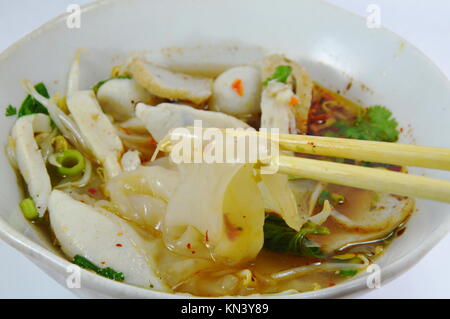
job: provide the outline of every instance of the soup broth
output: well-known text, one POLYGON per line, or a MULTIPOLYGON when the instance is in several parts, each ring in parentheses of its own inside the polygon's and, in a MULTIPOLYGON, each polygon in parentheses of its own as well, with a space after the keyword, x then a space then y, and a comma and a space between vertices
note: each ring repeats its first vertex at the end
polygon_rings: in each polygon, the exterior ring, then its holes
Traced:
MULTIPOLYGON (((383 107, 364 108, 337 93, 309 80, 305 70, 290 60, 271 57, 277 69, 270 78, 252 69, 232 70, 231 86, 227 79, 206 79, 183 74, 177 81, 194 87, 214 84, 213 96, 204 98, 194 89, 187 96, 182 89, 163 86, 158 80, 169 72, 150 65, 129 68, 128 72, 120 74, 113 70, 113 77, 96 85, 89 96, 97 113, 82 121, 93 121, 90 129, 101 138, 106 131, 116 142, 107 144, 113 155, 103 156, 103 147, 110 139, 96 140, 77 131, 67 133, 56 120, 46 132, 34 132, 34 137, 44 156, 45 165, 53 192, 60 190, 85 209, 111 221, 125 230, 104 238, 98 235, 99 243, 86 243, 86 250, 71 247, 71 241, 62 235, 65 231, 52 218, 54 204, 41 216, 33 218, 32 222, 72 261, 92 258, 92 267, 79 264, 104 276, 103 268, 108 266, 110 279, 127 281, 128 275, 138 271, 134 264, 139 256, 154 273, 166 291, 207 297, 304 292, 331 287, 350 279, 362 272, 386 250, 393 239, 404 231, 406 221, 414 210, 414 199, 343 186, 283 176, 279 180, 294 202, 298 211, 306 216, 297 230, 291 227, 292 223, 282 210, 287 206, 264 203, 264 239, 258 253, 251 258, 236 259, 229 249, 218 252, 217 246, 228 244, 233 248, 233 241, 247 230, 229 220, 226 212, 217 220, 224 230, 221 242, 214 239, 215 233, 201 230, 203 215, 196 224, 176 224, 171 229, 167 215, 183 177, 164 152, 160 152, 157 135, 147 124, 144 117, 136 117, 140 108, 137 98, 145 99, 151 110, 167 106, 168 116, 157 121, 157 125, 178 121, 183 125, 199 114, 206 117, 223 116, 222 121, 257 129, 267 124, 267 109, 285 99, 296 119, 279 123, 296 124, 295 132, 309 135, 354 138, 393 139, 392 119, 386 131, 369 132, 372 111, 392 115, 383 107), (137 258, 128 260, 109 258, 103 251, 98 258, 96 245, 104 245, 107 239, 115 257, 119 248, 125 250, 122 237, 129 236, 135 251, 128 247, 127 253, 137 258), (139 97, 133 98, 129 109, 106 86, 115 84, 111 90, 117 90, 123 85, 139 97), (244 111, 239 112, 219 104, 223 101, 234 101, 244 111), (68 149, 79 153, 79 157, 60 159, 68 149), (63 169, 72 169, 78 165, 83 168, 76 174, 62 174, 63 169), (311 100, 306 113, 299 108, 309 95, 311 100), (122 114, 130 114, 128 119, 118 120, 116 110, 120 106, 122 114), (55 137, 66 143, 59 152, 55 137), (152 73, 141 75, 143 71, 157 73, 156 77, 148 80, 152 73), (244 101, 246 91, 254 95, 244 101), (106 126, 95 132, 96 124, 106 126), (126 269, 111 269, 121 264, 126 269), (110 164, 116 154, 118 163, 110 164), (117 155, 113 149, 121 144, 117 155), (89 142, 77 138, 77 133, 89 142), (267 80, 261 85, 260 76, 267 80), (111 173, 115 166, 120 172, 111 173), (298 74, 304 74, 302 83, 298 74)), ((303 154, 294 156, 407 172, 403 167, 338 158, 303 154)), ((210 192, 209 187, 200 188, 210 179, 195 176, 189 193, 194 197, 210 192)), ((69 98, 69 110, 64 109, 65 100, 58 104, 61 118, 67 116, 66 123, 77 119, 69 98)), ((237 173, 229 182, 230 186, 237 177, 252 185, 265 183, 253 167, 253 175, 247 180, 237 173)), ((152 281, 140 281, 139 272, 132 283, 152 289, 157 289, 152 281)), ((31 188, 29 178, 25 177, 24 189, 25 197, 32 197, 37 191, 31 188)), ((84 231, 103 232, 102 227, 90 229, 91 220, 82 220, 86 227, 84 231)), ((262 240, 257 235, 249 237, 246 249, 252 250, 252 241, 262 240)), ((227 203, 224 194, 221 208, 247 203, 227 203)), ((83 239, 74 231, 71 235, 79 242, 83 239)), ((190 206, 189 195, 186 199, 186 212, 190 206)), ((225 176, 210 187, 217 187, 225 176)), ((14 161, 21 154, 16 150, 14 161)), ((282 111, 270 115, 276 118, 282 111)), ((262 222, 259 215, 254 223, 262 222)), ((290 126, 287 133, 294 133, 290 126)))

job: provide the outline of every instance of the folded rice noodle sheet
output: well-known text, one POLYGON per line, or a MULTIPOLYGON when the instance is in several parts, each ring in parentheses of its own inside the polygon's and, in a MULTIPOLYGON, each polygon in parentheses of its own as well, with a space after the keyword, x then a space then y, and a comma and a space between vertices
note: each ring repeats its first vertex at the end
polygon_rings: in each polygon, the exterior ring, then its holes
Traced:
POLYGON ((246 129, 250 127, 244 122, 232 116, 223 113, 199 110, 186 105, 167 103, 162 103, 155 107, 149 106, 143 103, 139 103, 136 107, 136 115, 144 124, 155 140, 160 141, 173 129, 194 126, 195 121, 201 121, 202 128, 219 128, 223 129, 230 128, 241 128, 246 129))
POLYGON ((298 208, 295 196, 289 185, 289 181, 287 176, 282 174, 261 174, 261 182, 259 185, 261 191, 263 195, 265 207, 266 211, 274 212, 280 215, 290 227, 298 231, 306 221, 308 216, 308 210, 303 210, 298 208))
POLYGON ((134 222, 145 229, 153 230, 154 229, 159 230, 166 211, 167 205, 179 181, 179 174, 177 170, 164 168, 165 167, 155 165, 150 167, 142 166, 133 171, 122 173, 108 181, 106 189, 110 196, 112 201, 119 209, 119 215, 134 222))
POLYGON ((163 235, 167 246, 177 253, 184 255, 192 255, 193 251, 203 258, 211 258, 216 261, 228 264, 236 264, 253 259, 259 252, 263 244, 264 205, 253 172, 253 165, 237 164, 196 164, 180 164, 181 181, 169 202, 164 222, 163 235))

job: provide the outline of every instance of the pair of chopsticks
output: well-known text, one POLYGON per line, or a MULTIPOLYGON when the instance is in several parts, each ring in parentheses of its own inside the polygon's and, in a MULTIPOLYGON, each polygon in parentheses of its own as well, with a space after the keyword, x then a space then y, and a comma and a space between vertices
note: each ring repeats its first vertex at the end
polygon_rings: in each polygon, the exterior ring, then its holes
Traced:
MULTIPOLYGON (((392 171, 384 169, 366 167, 349 164, 344 164, 322 160, 291 156, 281 152, 277 160, 279 172, 300 178, 304 178, 353 187, 404 196, 421 198, 450 203, 450 181, 392 171)), ((226 134, 241 135, 255 135, 263 137, 278 143, 280 150, 292 151, 297 153, 326 156, 377 163, 428 168, 444 170, 450 170, 450 149, 392 143, 317 136, 286 134, 273 135, 252 131, 241 131, 237 132, 225 130, 221 130, 226 134)), ((163 142, 160 149, 170 152, 170 145, 163 142)))

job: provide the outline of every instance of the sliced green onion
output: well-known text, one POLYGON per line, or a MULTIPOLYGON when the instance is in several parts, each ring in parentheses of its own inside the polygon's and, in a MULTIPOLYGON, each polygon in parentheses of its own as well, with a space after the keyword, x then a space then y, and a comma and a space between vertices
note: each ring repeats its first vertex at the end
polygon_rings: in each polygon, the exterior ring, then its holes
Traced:
POLYGON ((345 203, 345 196, 342 195, 337 193, 332 193, 331 196, 331 198, 334 204, 339 204, 341 205, 345 203))
POLYGON ((333 205, 335 205, 340 204, 340 205, 345 203, 345 198, 343 195, 336 193, 331 193, 331 192, 327 190, 323 190, 320 194, 318 200, 319 207, 320 206, 322 206, 326 200, 331 201, 333 205))
POLYGON ((99 267, 92 262, 86 258, 80 255, 76 255, 73 259, 72 262, 77 265, 83 268, 91 270, 102 276, 113 280, 120 281, 124 281, 125 277, 123 273, 122 272, 118 272, 110 267, 102 268, 99 267))
POLYGON ((19 205, 23 214, 26 219, 30 220, 34 220, 38 218, 39 216, 38 211, 34 202, 31 198, 27 198, 23 200, 19 205))
POLYGON ((341 276, 348 277, 352 277, 357 274, 357 270, 351 269, 342 269, 339 271, 339 275, 341 276))
POLYGON ((81 153, 77 150, 72 149, 68 149, 61 153, 56 156, 56 161, 62 166, 57 168, 58 172, 62 175, 69 176, 75 176, 81 174, 85 168, 86 164, 85 159, 81 153))

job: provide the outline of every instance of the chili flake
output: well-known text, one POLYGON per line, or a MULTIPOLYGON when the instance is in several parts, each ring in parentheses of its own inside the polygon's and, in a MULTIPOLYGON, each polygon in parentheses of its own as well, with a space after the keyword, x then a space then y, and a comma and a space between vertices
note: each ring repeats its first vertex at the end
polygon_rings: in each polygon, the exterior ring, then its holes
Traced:
POLYGON ((295 96, 292 96, 289 102, 290 107, 291 106, 294 106, 298 104, 299 103, 299 99, 295 96))
POLYGON ((242 97, 244 94, 244 90, 243 83, 241 79, 237 79, 233 81, 231 87, 236 93, 237 94, 242 97))

